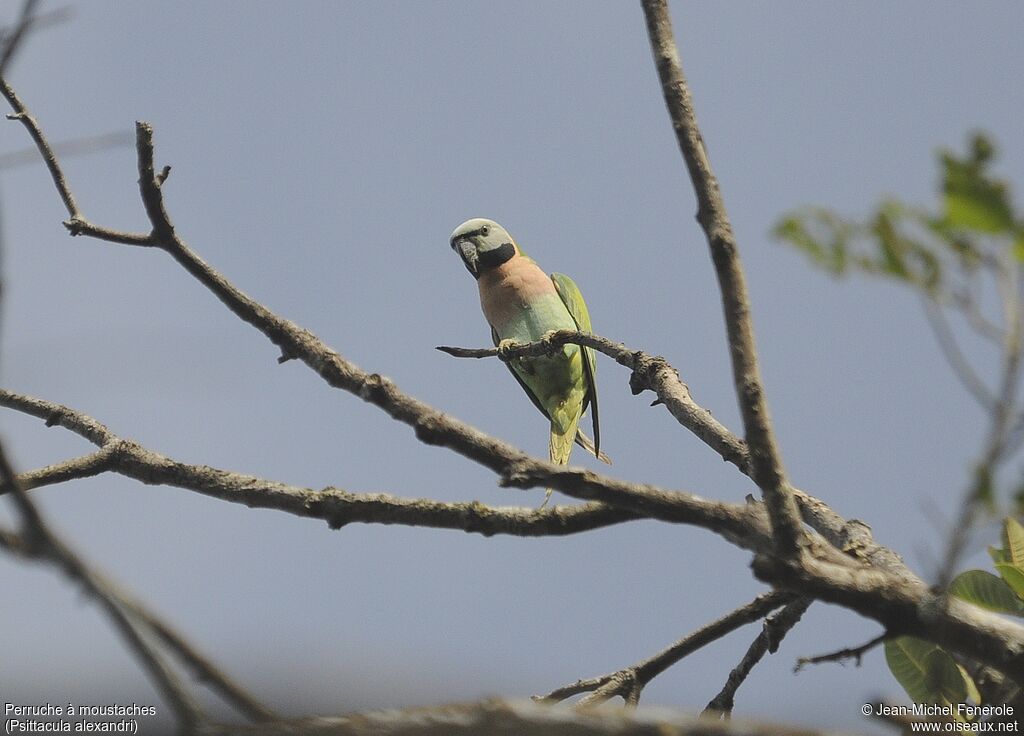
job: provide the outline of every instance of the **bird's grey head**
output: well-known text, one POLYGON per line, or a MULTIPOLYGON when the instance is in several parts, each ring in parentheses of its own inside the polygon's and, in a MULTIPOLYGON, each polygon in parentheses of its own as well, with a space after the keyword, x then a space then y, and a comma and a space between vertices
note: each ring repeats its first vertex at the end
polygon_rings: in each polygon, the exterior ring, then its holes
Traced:
POLYGON ((482 218, 473 218, 459 225, 451 235, 450 246, 460 255, 468 271, 476 278, 486 271, 504 263, 516 255, 518 249, 508 232, 499 224, 491 220, 482 218))

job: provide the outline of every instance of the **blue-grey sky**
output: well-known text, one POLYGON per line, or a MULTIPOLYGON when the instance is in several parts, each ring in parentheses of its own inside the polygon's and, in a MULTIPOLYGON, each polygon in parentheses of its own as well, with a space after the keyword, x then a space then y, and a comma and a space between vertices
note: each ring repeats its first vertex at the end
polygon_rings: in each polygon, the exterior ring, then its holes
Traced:
MULTIPOLYGON (((538 455, 546 452, 546 424, 498 361, 458 361, 433 350, 437 344, 489 344, 473 281, 447 246, 450 230, 473 215, 498 219, 543 268, 572 275, 587 298, 596 332, 670 359, 701 403, 739 431, 718 293, 692 194, 662 102, 639 7, 635 3, 356 2, 76 3, 71 21, 32 36, 8 76, 53 141, 130 129, 137 118, 155 126, 158 163, 174 166, 164 194, 181 236, 253 298, 311 330, 361 367, 389 375, 407 392, 538 455)), ((811 202, 862 215, 885 193, 933 204, 938 146, 962 147, 967 131, 983 127, 1002 144, 1001 173, 1024 183, 1020 129, 1023 7, 1020 3, 677 3, 672 6, 682 59, 746 266, 766 386, 786 464, 795 483, 873 527, 877 537, 927 573, 939 548, 935 521, 957 501, 984 421, 942 360, 914 296, 885 283, 829 280, 766 235, 782 211, 811 202)), ((535 693, 630 664, 758 594, 745 554, 701 529, 639 522, 563 539, 483 538, 465 533, 378 526, 344 528, 212 500, 190 492, 103 476, 35 493, 42 507, 79 550, 153 605, 268 702, 302 714, 535 693)), ((2 385, 70 405, 166 455, 302 485, 533 506, 544 494, 497 488, 493 474, 447 451, 418 444, 409 430, 353 396, 331 390, 301 364, 276 364, 277 351, 162 253, 67 237, 60 222, 66 215, 41 164, 2 172, 5 280, 2 385)), ((5 701, 156 702, 155 696, 97 609, 54 573, 0 557, 0 691, 5 701)), ((874 696, 902 697, 878 650, 860 668, 825 666, 792 675, 795 658, 863 642, 879 628, 848 611, 816 603, 777 653, 759 666, 737 696, 737 715, 865 729, 858 706, 874 696)), ((630 396, 626 371, 599 360, 603 444, 618 476, 737 502, 756 488, 644 397, 630 396)), ((145 230, 132 147, 65 160, 69 180, 87 217, 110 227, 145 230)), ((646 688, 645 702, 699 710, 714 695, 759 629, 753 625, 685 660, 646 688)), ((80 438, 4 410, 0 428, 18 467, 31 469, 90 449, 80 438)), ((21 125, 0 125, 0 152, 29 144, 21 125)))

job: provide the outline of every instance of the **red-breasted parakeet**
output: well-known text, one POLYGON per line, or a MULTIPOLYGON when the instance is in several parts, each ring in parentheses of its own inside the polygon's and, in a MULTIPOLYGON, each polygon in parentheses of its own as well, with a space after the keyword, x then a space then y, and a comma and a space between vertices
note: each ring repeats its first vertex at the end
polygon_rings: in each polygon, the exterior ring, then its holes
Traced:
MULTIPOLYGON (((496 346, 508 341, 523 343, 536 341, 550 331, 566 329, 592 332, 590 317, 580 290, 570 277, 560 274, 546 275, 533 260, 525 255, 506 230, 494 221, 477 218, 464 222, 451 234, 450 243, 478 284, 481 306, 496 346)), ((535 405, 550 421, 549 457, 552 463, 567 464, 574 441, 605 462, 610 462, 601 450, 596 382, 596 361, 593 349, 569 344, 550 356, 514 358, 506 364, 535 405), (581 416, 590 407, 594 439, 587 437, 578 427, 581 416)))

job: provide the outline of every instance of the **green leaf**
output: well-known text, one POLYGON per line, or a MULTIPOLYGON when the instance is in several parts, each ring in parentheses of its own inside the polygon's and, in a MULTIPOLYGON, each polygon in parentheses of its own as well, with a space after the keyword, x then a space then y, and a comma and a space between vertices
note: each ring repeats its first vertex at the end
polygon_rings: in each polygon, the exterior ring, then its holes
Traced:
POLYGON ((996 502, 994 489, 989 468, 981 466, 976 469, 976 475, 975 486, 973 490, 975 498, 984 505, 986 509, 992 512, 996 512, 996 502))
POLYGON ((846 225, 837 217, 824 209, 813 209, 803 213, 790 215, 779 221, 774 227, 773 234, 778 239, 789 242, 807 255, 815 265, 827 271, 834 276, 840 276, 845 272, 847 264, 847 242, 848 236, 846 225))
POLYGON ((949 593, 963 600, 988 610, 1024 616, 1024 603, 1007 584, 1003 579, 983 570, 969 570, 959 575, 953 580, 948 589, 949 593))
POLYGON ((1024 261, 1024 228, 1019 228, 1014 240, 1013 247, 1013 254, 1018 261, 1024 261))
POLYGON ((932 246, 926 245, 904 233, 907 209, 895 201, 889 200, 881 205, 871 224, 871 232, 876 238, 877 255, 874 261, 862 257, 856 260, 867 270, 881 273, 897 279, 921 286, 930 294, 934 293, 941 281, 941 263, 932 246))
POLYGON ((986 171, 987 165, 994 155, 994 147, 985 137, 978 135, 973 140, 969 156, 961 159, 949 151, 942 154, 945 220, 953 227, 992 233, 1011 232, 1014 228, 1014 219, 1005 183, 989 176, 986 171))
POLYGON ((1019 567, 1024 568, 1024 528, 1017 520, 1012 517, 1008 517, 1004 519, 1003 531, 1004 550, 1008 557, 1007 561, 1019 567))
POLYGON ((1017 595, 1024 598, 1024 570, 1013 564, 1004 563, 995 565, 1002 578, 1017 595))
POLYGON ((961 703, 967 701, 967 688, 962 674, 955 660, 943 649, 937 647, 932 651, 928 653, 925 660, 926 684, 935 696, 932 702, 961 703))
POLYGON ((982 697, 978 689, 976 684, 967 671, 963 666, 958 664, 958 666, 964 681, 967 693, 967 699, 976 704, 982 704, 982 697))
POLYGON ((1002 548, 998 548, 990 545, 987 549, 991 558, 996 565, 1009 562, 1008 556, 1002 548))
POLYGON ((927 654, 936 647, 931 643, 910 637, 901 637, 885 641, 884 649, 887 663, 892 674, 914 702, 923 703, 931 702, 931 693, 927 687, 925 661, 927 654))
POLYGON ((881 272, 902 280, 910 280, 910 273, 904 258, 907 248, 896 232, 891 219, 885 212, 879 212, 873 223, 873 230, 878 239, 879 255, 877 266, 881 272))
POLYGON ((960 703, 966 700, 969 688, 956 663, 949 654, 934 644, 912 637, 905 636, 885 641, 886 660, 891 672, 913 701, 919 703, 960 703))

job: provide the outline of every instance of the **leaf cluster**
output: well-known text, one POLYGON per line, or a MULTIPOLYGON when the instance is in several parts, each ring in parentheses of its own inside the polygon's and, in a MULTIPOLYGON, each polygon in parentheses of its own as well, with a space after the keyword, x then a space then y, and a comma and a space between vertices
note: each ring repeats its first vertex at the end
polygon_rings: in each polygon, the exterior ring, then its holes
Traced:
MULTIPOLYGON (((972 702, 982 704, 982 698, 974 681, 965 668, 944 648, 914 637, 904 636, 887 641, 885 645, 886 660, 891 672, 914 702, 944 705, 972 702)), ((1015 518, 1006 518, 1003 525, 1001 548, 990 547, 989 552, 999 576, 979 569, 964 571, 952 581, 947 592, 951 595, 990 611, 1024 618, 1024 527, 1015 518)))
POLYGON ((939 153, 941 202, 935 210, 913 206, 894 198, 885 198, 865 220, 842 216, 827 208, 806 207, 784 215, 773 228, 774 237, 799 249, 815 265, 838 277, 857 271, 889 278, 909 285, 940 301, 945 301, 982 266, 1008 249, 1018 261, 1024 260, 1024 217, 1014 209, 1009 185, 991 172, 996 156, 995 145, 981 132, 973 135, 963 156, 946 149, 939 153))

